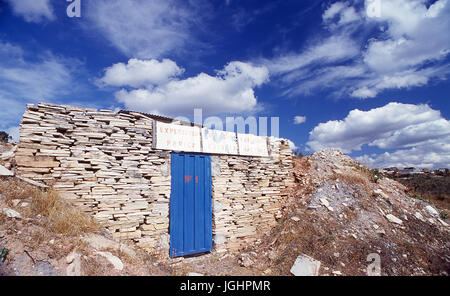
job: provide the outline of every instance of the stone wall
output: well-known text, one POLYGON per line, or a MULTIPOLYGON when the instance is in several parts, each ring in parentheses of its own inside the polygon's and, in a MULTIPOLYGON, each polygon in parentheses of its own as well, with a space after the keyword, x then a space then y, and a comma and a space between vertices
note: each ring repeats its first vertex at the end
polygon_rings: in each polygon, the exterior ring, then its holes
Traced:
MULTIPOLYGON (((100 110, 49 104, 28 105, 21 124, 19 144, 15 155, 18 175, 53 185, 66 198, 91 215, 109 230, 115 238, 131 240, 143 247, 168 247, 170 184, 170 151, 152 149, 152 128, 153 118, 137 112, 118 113, 108 110, 100 110)), ((238 249, 247 242, 256 238, 257 231, 267 231, 275 222, 275 218, 286 195, 284 191, 291 181, 292 156, 286 141, 270 137, 270 158, 230 156, 212 156, 214 218, 213 225, 215 248, 220 251, 238 249)))
POLYGON ((257 238, 259 234, 264 233, 272 228, 276 222, 276 218, 281 216, 280 210, 287 196, 286 190, 293 181, 291 174, 292 170, 292 153, 287 143, 283 144, 281 140, 272 138, 270 142, 270 158, 230 156, 216 156, 212 157, 214 221, 213 231, 216 250, 221 251, 228 249, 239 249, 257 238))

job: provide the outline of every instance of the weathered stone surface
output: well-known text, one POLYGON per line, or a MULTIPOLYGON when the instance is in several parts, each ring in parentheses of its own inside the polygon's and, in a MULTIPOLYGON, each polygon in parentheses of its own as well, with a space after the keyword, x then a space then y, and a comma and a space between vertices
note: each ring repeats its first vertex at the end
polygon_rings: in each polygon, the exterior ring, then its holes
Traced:
POLYGON ((66 262, 68 265, 66 269, 66 275, 69 276, 80 276, 82 275, 81 268, 81 256, 79 253, 71 252, 66 258, 66 262))
POLYGON ((220 234, 216 234, 215 236, 214 234, 213 240, 216 245, 220 245, 225 244, 227 240, 225 236, 226 235, 220 234))
POLYGON ((89 236, 83 238, 82 240, 86 242, 92 247, 99 250, 106 249, 115 249, 124 253, 131 257, 135 257, 136 256, 136 252, 131 248, 124 244, 122 244, 113 240, 108 239, 101 235, 91 234, 87 235, 89 236))
POLYGON ((14 174, 12 172, 1 165, 0 166, 0 176, 13 176, 14 174))
POLYGON ((400 225, 403 224, 403 221, 395 216, 391 214, 387 214, 386 217, 389 221, 393 223, 400 224, 400 225))
POLYGON ((12 209, 7 208, 3 208, 3 212, 7 217, 12 218, 22 219, 22 216, 16 211, 12 209))
POLYGON ((96 253, 104 257, 113 265, 115 269, 119 271, 123 270, 123 266, 124 267, 122 262, 120 259, 109 252, 103 252, 97 251, 96 253))
POLYGON ((428 205, 425 208, 425 209, 430 215, 438 217, 439 215, 439 214, 436 209, 435 210, 432 206, 428 205))
POLYGON ((416 218, 422 221, 425 221, 423 216, 418 212, 417 211, 414 215, 416 218))
POLYGON ((8 151, 3 153, 0 155, 0 160, 1 160, 5 161, 8 160, 14 156, 14 152, 12 151, 8 151))
POLYGON ((59 162, 55 161, 53 157, 39 156, 40 157, 26 156, 16 156, 16 162, 19 167, 25 167, 46 168, 52 168, 57 167, 59 166, 59 162))
POLYGON ((297 276, 316 276, 319 274, 319 270, 321 265, 321 262, 314 259, 306 255, 299 255, 291 268, 290 272, 294 275, 297 276))
POLYGON ((48 186, 42 183, 35 181, 31 180, 31 179, 19 176, 15 176, 19 179, 25 182, 38 187, 44 188, 48 188, 48 186))

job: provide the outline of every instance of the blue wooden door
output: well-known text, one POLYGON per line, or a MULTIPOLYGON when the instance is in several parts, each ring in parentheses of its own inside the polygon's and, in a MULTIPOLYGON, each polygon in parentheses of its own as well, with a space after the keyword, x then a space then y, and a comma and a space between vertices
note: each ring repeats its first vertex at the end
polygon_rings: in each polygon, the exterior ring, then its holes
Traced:
POLYGON ((188 255, 210 251, 212 247, 212 216, 211 193, 211 163, 210 156, 204 155, 181 153, 171 153, 171 188, 170 211, 170 256, 172 257, 188 255))

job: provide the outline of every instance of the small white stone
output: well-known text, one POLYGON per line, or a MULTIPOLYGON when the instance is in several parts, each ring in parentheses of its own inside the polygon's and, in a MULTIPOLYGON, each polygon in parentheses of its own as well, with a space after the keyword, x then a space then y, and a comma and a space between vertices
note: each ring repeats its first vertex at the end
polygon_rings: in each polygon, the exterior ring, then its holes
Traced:
POLYGON ((417 211, 414 215, 416 218, 422 221, 424 221, 424 219, 422 215, 418 212, 417 211))
POLYGON ((425 208, 425 209, 430 215, 435 216, 439 216, 439 214, 432 206, 428 205, 425 208))
POLYGON ((290 272, 296 276, 317 276, 320 268, 321 262, 314 259, 306 255, 299 255, 290 270, 290 272))
POLYGON ((323 198, 320 198, 321 203, 326 207, 328 208, 329 207, 329 203, 327 199, 323 198))
POLYGON ((3 211, 6 215, 7 217, 12 218, 22 219, 21 215, 16 211, 8 208, 4 208, 3 211))
POLYGON ((441 219, 438 218, 437 220, 443 225, 447 227, 449 226, 446 222, 441 219))
POLYGON ((385 217, 391 222, 393 223, 400 224, 400 226, 403 222, 403 221, 391 214, 387 214, 385 217))

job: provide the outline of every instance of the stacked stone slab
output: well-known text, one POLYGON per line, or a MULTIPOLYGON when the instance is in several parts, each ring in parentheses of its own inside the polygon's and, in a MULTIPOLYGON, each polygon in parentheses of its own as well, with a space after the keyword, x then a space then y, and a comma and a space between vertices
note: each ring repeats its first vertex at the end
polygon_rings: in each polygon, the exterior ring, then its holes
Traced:
MULTIPOLYGON (((116 239, 132 240, 140 246, 148 248, 167 247, 169 227, 170 178, 170 151, 152 149, 152 129, 154 118, 137 112, 126 113, 41 103, 36 106, 28 104, 20 128, 20 141, 15 156, 18 175, 51 185, 60 192, 63 197, 70 200, 108 229, 116 239)), ((267 231, 275 222, 276 216, 286 195, 285 190, 292 180, 290 173, 292 165, 292 156, 286 141, 270 137, 270 158, 230 156, 213 156, 213 173, 214 231, 217 250, 235 250, 256 238, 259 231, 267 231)))
POLYGON ((230 249, 239 249, 257 238, 261 233, 265 233, 273 227, 276 222, 276 218, 280 217, 280 209, 287 196, 286 190, 293 182, 291 177, 292 165, 292 153, 287 143, 282 144, 280 139, 270 138, 270 158, 258 157, 223 156, 212 156, 214 220, 213 232, 217 251, 223 251, 230 249))

